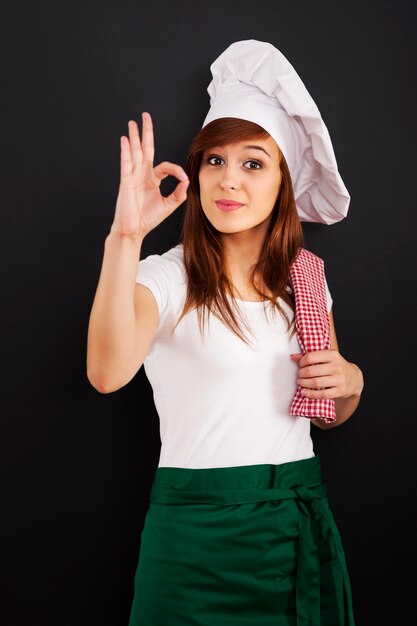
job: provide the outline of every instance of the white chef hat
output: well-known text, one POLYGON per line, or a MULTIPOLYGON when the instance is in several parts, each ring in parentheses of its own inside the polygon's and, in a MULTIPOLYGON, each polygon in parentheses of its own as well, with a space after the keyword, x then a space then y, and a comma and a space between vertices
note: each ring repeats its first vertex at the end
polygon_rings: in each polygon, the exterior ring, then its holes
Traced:
POLYGON ((328 130, 315 103, 295 70, 282 53, 270 43, 250 39, 233 43, 209 66, 213 77, 207 89, 210 96, 210 108, 204 120, 202 128, 214 119, 225 117, 235 117, 255 122, 267 131, 277 143, 284 155, 290 171, 298 214, 301 221, 332 224, 341 220, 347 215, 350 197, 338 171, 336 159, 328 130))

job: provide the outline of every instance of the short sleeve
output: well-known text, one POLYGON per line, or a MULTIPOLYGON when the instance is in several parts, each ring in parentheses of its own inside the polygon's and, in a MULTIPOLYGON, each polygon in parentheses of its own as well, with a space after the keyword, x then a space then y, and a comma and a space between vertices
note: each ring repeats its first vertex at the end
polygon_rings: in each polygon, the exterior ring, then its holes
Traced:
POLYGON ((154 296, 158 306, 160 322, 165 316, 169 294, 168 293, 168 280, 161 261, 161 255, 153 254, 138 262, 136 277, 136 283, 140 283, 150 289, 154 296))
POLYGON ((149 289, 153 294, 157 303, 159 314, 159 327, 164 326, 172 322, 177 312, 183 289, 184 282, 181 267, 181 250, 177 247, 161 255, 155 254, 148 255, 147 257, 138 261, 136 276, 136 283, 140 283, 149 289))
POLYGON ((333 300, 331 295, 329 289, 326 276, 325 277, 326 294, 327 304, 327 309, 329 313, 331 309, 332 308, 333 300))

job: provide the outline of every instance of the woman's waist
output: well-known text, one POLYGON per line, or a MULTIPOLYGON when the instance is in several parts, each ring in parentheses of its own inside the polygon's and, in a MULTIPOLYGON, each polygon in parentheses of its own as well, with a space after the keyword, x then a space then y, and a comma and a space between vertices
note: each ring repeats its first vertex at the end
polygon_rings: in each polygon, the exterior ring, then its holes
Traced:
POLYGON ((151 501, 192 501, 220 503, 234 503, 256 501, 260 501, 282 497, 290 497, 294 495, 293 488, 298 485, 322 490, 320 495, 324 495, 320 459, 317 455, 304 459, 278 464, 269 463, 200 468, 160 466, 156 468, 151 490, 151 501))

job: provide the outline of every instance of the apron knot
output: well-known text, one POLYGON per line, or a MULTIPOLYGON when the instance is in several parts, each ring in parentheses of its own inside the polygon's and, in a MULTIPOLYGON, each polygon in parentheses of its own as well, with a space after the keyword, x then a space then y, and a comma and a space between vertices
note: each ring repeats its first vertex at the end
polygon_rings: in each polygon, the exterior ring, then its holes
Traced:
POLYGON ((296 597, 297 626, 320 626, 321 622, 320 591, 320 555, 312 521, 317 513, 325 519, 331 532, 343 577, 343 592, 348 618, 348 623, 354 625, 350 583, 348 575, 340 536, 332 515, 322 498, 327 498, 327 485, 323 482, 316 488, 303 484, 293 485, 292 489, 297 495, 296 501, 300 510, 299 527, 298 562, 297 574, 296 597), (317 506, 313 508, 312 504, 313 500, 317 500, 317 506))

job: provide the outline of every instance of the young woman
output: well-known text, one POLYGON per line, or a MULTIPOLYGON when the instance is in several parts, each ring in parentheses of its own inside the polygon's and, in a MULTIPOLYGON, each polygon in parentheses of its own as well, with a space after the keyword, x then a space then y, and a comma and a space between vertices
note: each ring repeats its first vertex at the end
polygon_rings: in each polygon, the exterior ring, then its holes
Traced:
POLYGON ((289 164, 279 144, 265 128, 245 117, 219 116, 206 123, 192 142, 185 168, 165 161, 154 167, 154 140, 151 114, 142 113, 142 139, 136 121, 129 121, 129 137, 121 137, 121 179, 113 224, 106 239, 103 263, 88 328, 87 376, 94 387, 103 394, 115 391, 130 381, 143 363, 152 386, 161 426, 161 452, 142 535, 129 626, 244 626, 300 625, 323 626, 354 625, 351 591, 342 542, 327 500, 319 459, 313 452, 309 418, 290 414, 291 401, 298 384, 308 398, 332 398, 335 402, 337 420, 311 419, 318 428, 339 426, 355 412, 364 385, 360 367, 345 360, 339 352, 331 309, 333 300, 325 284, 331 331, 331 348, 302 354, 294 326, 296 300, 289 284, 289 272, 304 242, 289 164), (186 200, 181 242, 160 256, 153 254, 138 262, 143 238, 186 200), (169 197, 160 196, 160 182, 170 174, 180 181, 169 197))

